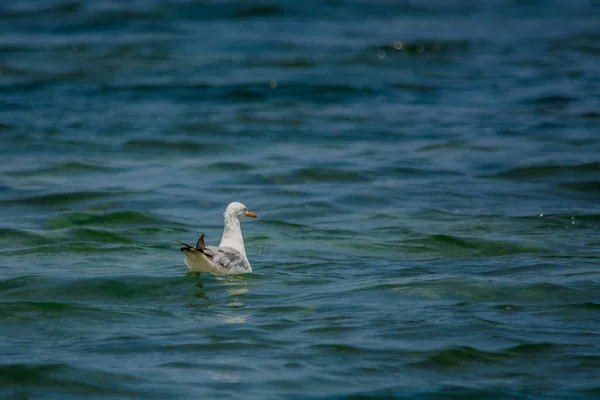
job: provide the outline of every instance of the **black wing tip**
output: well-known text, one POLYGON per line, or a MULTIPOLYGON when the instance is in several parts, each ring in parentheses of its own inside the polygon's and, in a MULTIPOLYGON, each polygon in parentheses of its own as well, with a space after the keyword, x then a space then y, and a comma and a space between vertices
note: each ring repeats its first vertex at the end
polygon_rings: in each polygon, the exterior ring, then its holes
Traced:
POLYGON ((204 251, 205 247, 206 248, 204 240, 204 234, 202 234, 198 240, 196 245, 196 249, 201 250, 199 251, 204 251))

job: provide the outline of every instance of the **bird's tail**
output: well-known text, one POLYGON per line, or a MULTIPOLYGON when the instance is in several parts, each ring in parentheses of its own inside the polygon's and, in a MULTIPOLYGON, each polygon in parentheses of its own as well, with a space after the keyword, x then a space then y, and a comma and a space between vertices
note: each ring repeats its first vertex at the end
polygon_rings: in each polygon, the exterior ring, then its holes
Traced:
POLYGON ((179 249, 183 252, 192 250, 196 249, 194 247, 180 241, 177 241, 177 243, 182 244, 180 245, 184 246, 179 249))

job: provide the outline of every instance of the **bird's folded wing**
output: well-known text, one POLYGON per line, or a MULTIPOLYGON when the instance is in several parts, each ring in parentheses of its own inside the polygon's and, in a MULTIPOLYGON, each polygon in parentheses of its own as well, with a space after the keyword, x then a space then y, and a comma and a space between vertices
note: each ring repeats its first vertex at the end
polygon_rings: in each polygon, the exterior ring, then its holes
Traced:
POLYGON ((247 261, 240 252, 233 248, 229 247, 225 247, 207 246, 206 249, 212 253, 212 258, 214 262, 224 268, 229 269, 240 268, 248 270, 250 267, 247 261))
MULTIPOLYGON (((205 245, 204 238, 205 234, 202 234, 197 242, 196 246, 192 246, 183 242, 179 241, 176 241, 180 244, 184 246, 180 248, 181 251, 186 252, 200 252, 212 259, 213 255, 214 255, 212 251, 208 249, 209 248, 205 245)), ((209 247, 213 247, 215 246, 211 246, 209 247)))

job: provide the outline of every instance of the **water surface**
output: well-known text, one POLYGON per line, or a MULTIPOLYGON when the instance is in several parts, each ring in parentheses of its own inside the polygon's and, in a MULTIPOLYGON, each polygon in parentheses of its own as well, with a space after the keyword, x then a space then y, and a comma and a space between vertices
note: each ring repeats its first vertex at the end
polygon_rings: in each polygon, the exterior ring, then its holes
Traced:
POLYGON ((0 395, 5 398, 282 398, 315 399, 370 398, 485 399, 598 398, 600 358, 600 74, 600 4, 593 1, 555 1, 295 2, 280 0, 257 4, 233 1, 121 2, 65 1, 29 2, 6 0, 0 6, 0 351, 0 395), (260 219, 243 222, 247 251, 255 273, 241 277, 188 276, 175 240, 193 242, 204 232, 208 244, 219 243, 224 208, 230 201, 243 201, 260 219))

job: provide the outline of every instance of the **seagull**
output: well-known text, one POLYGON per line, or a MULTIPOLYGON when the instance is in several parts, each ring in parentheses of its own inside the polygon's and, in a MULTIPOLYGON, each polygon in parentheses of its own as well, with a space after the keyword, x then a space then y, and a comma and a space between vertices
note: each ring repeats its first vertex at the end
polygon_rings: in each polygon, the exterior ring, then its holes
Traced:
POLYGON ((246 217, 257 218, 256 214, 247 210, 246 206, 239 202, 234 202, 229 204, 224 213, 224 230, 221 241, 218 247, 214 246, 205 246, 203 233, 194 247, 179 241, 177 242, 184 246, 180 249, 185 255, 184 261, 191 272, 208 272, 219 275, 226 275, 252 273, 252 268, 247 258, 240 225, 240 221, 246 217))

